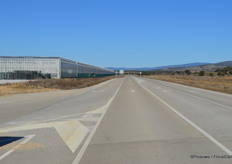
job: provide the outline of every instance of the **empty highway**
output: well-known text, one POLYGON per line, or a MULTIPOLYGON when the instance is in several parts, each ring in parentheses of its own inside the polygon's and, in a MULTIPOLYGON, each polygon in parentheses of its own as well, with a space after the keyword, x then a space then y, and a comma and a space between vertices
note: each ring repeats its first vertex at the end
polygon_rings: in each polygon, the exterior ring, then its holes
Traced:
POLYGON ((0 163, 7 164, 17 163, 30 164, 59 164, 144 164, 154 164, 159 163, 164 164, 227 163, 232 163, 232 95, 190 87, 172 83, 151 79, 132 76, 125 76, 127 77, 114 79, 88 88, 64 91, 57 91, 42 93, 25 94, 0 97, 0 163))

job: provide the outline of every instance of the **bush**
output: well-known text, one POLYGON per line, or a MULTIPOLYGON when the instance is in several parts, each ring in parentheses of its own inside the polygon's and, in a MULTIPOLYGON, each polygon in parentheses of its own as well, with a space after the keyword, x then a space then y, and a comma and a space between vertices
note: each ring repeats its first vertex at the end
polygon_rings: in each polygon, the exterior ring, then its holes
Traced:
POLYGON ((209 76, 213 77, 215 75, 213 74, 215 73, 211 72, 210 71, 209 76))
POLYGON ((205 71, 201 71, 197 74, 200 76, 205 76, 205 71))
POLYGON ((185 74, 190 75, 191 73, 191 71, 189 70, 185 70, 185 74))
POLYGON ((224 72, 218 72, 217 75, 220 76, 225 76, 227 74, 224 72))

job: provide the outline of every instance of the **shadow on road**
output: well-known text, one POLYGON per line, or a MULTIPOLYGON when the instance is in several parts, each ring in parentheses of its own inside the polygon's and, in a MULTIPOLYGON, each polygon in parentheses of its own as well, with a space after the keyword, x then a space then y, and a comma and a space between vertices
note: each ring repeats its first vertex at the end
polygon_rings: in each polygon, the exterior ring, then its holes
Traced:
POLYGON ((0 137, 0 147, 4 146, 11 143, 21 139, 25 137, 17 137, 3 136, 5 137, 0 137))

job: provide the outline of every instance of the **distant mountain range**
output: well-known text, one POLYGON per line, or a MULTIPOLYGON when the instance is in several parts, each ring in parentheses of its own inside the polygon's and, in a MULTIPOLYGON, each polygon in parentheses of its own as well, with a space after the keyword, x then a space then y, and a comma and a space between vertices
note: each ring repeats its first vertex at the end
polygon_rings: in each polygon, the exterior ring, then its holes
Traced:
POLYGON ((183 71, 187 69, 191 71, 200 71, 202 70, 210 72, 211 71, 215 71, 217 69, 223 68, 227 66, 232 66, 232 61, 223 61, 225 62, 213 63, 202 63, 200 62, 192 63, 177 65, 172 65, 156 67, 150 67, 134 68, 116 67, 107 67, 108 69, 115 70, 128 70, 145 71, 183 71))
POLYGON ((204 71, 211 72, 215 71, 215 70, 224 68, 228 66, 232 66, 232 61, 223 61, 225 62, 214 63, 201 65, 188 67, 168 67, 161 69, 158 70, 161 71, 185 71, 187 69, 191 71, 196 71, 196 72, 200 71, 204 71))
POLYGON ((107 67, 107 69, 116 70, 130 70, 145 71, 156 70, 168 68, 172 68, 176 67, 181 68, 188 67, 199 66, 209 64, 211 63, 201 63, 197 62, 199 63, 192 63, 177 65, 160 66, 158 67, 150 67, 134 68, 118 67, 107 67))

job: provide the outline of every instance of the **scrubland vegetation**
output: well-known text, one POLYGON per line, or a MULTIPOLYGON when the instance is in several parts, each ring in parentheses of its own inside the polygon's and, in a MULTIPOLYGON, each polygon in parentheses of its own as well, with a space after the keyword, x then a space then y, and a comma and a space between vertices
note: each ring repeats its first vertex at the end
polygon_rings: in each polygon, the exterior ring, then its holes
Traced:
POLYGON ((27 93, 42 92, 58 90, 62 90, 75 89, 87 87, 98 84, 105 81, 115 78, 115 76, 109 76, 111 77, 93 78, 71 79, 43 79, 25 82, 21 83, 5 84, 0 85, 0 96, 12 94, 27 93))
POLYGON ((193 75, 152 75, 147 77, 151 78, 166 81, 173 82, 190 86, 197 87, 205 89, 217 91, 221 92, 228 93, 232 94, 232 76, 220 76, 216 75, 212 76, 208 75, 209 76, 193 75))
POLYGON ((143 72, 143 75, 150 78, 166 81, 173 82, 190 86, 211 90, 232 94, 232 67, 225 67, 225 68, 214 70, 216 71, 211 72, 207 72, 203 70, 197 72, 186 69, 185 71, 151 71, 143 72))

